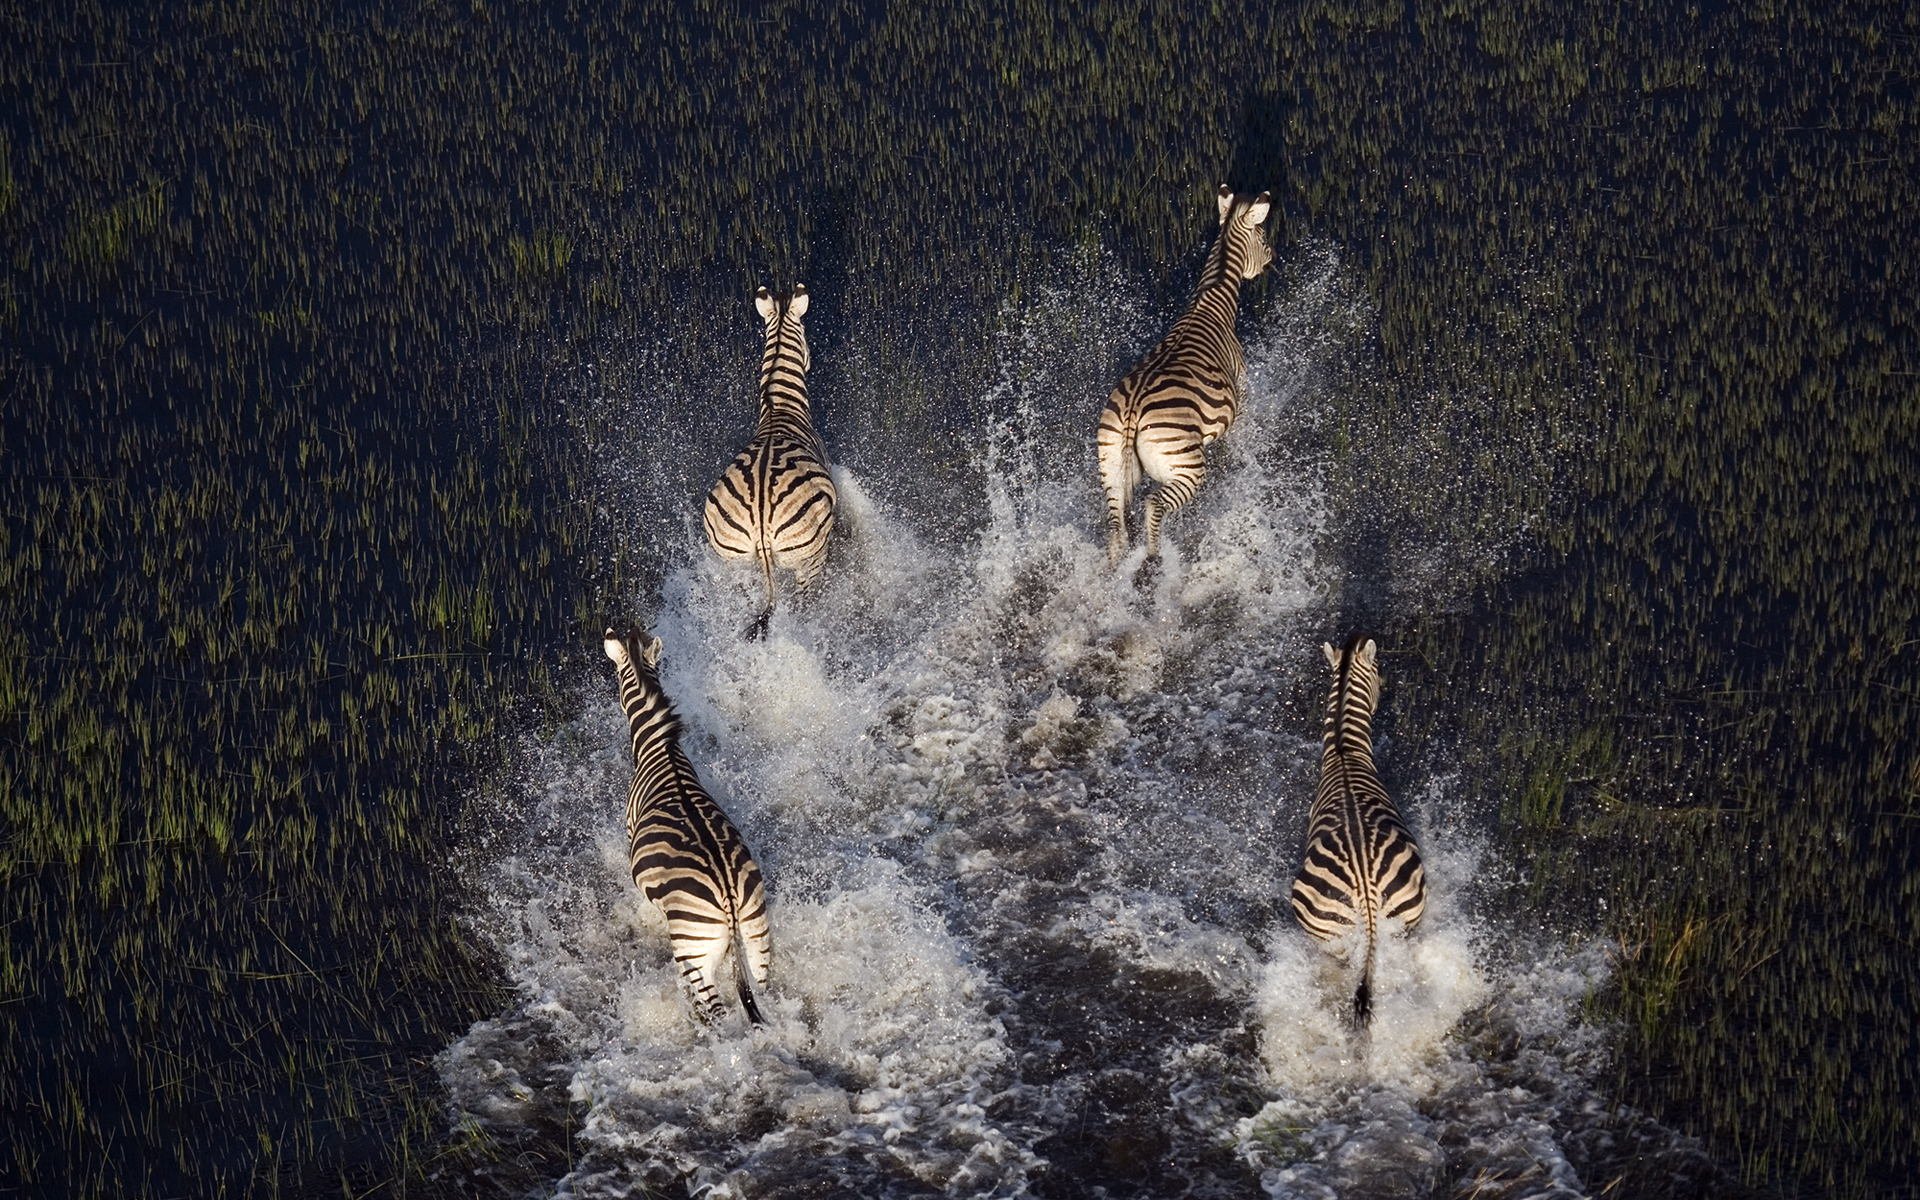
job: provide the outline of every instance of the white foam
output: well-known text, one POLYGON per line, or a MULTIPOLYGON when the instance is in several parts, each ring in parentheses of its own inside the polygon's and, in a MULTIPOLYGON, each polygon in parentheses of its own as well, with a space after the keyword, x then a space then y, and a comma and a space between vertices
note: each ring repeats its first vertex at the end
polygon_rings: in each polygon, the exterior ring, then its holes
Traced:
POLYGON ((1428 912, 1417 932, 1380 939, 1372 1022, 1364 1037, 1347 1026, 1360 938, 1319 946, 1297 929, 1277 929, 1256 1000, 1263 1063, 1274 1099, 1238 1129, 1242 1152, 1261 1172, 1269 1196, 1428 1195, 1445 1182, 1439 1168, 1508 1182, 1537 1175, 1545 1191, 1529 1187, 1499 1195, 1581 1195, 1563 1130, 1592 1092, 1602 1039, 1580 1021, 1581 1002, 1606 980, 1605 946, 1595 937, 1561 944, 1544 935, 1521 935, 1521 951, 1495 960, 1483 943, 1494 926, 1470 912, 1467 897, 1486 851, 1428 833, 1422 846, 1431 888, 1428 912))
MULTIPOLYGON (((1169 520, 1165 566, 1147 596, 1108 566, 1090 431, 1110 380, 1087 364, 1122 364, 1152 336, 1144 320, 1114 320, 1110 298, 1137 290, 1107 261, 1082 263, 1088 282, 1044 294, 1005 321, 985 406, 993 423, 950 503, 978 513, 970 535, 952 539, 953 516, 898 509, 886 485, 922 464, 873 446, 836 459, 841 519, 826 575, 810 595, 783 600, 763 642, 742 636, 758 605, 758 576, 708 555, 690 517, 661 555, 660 601, 643 623, 663 640, 662 682, 684 717, 686 748, 771 879, 776 983, 760 1001, 770 1027, 699 1029, 679 992, 661 922, 627 880, 619 821, 627 773, 622 723, 604 663, 577 682, 592 700, 579 717, 528 743, 520 782, 485 813, 472 857, 487 903, 476 919, 505 964, 519 1000, 444 1052, 439 1069, 460 1109, 496 1135, 558 1138, 569 1151, 561 1195, 622 1195, 661 1187, 714 1196, 818 1193, 1016 1195, 1075 1137, 1161 1137, 1166 1156, 1257 1178, 1271 1195, 1431 1194, 1464 1173, 1538 1156, 1556 1186, 1578 1187, 1560 1132, 1600 1051, 1578 1022, 1578 998, 1603 977, 1592 948, 1529 940, 1525 967, 1489 954, 1487 941, 1519 936, 1476 891, 1490 857, 1449 813, 1451 781, 1439 780, 1406 806, 1429 853, 1430 915, 1417 935, 1381 947, 1371 1045, 1358 1049, 1343 1025, 1352 977, 1280 915, 1316 763, 1310 725, 1286 708, 1285 693, 1324 672, 1314 635, 1341 572, 1319 554, 1331 521, 1322 467, 1291 449, 1322 415, 1325 365, 1364 336, 1354 292, 1330 257, 1302 273, 1249 346, 1250 399, 1196 502, 1169 520)), ((656 475, 608 466, 611 511, 633 512, 656 475)))

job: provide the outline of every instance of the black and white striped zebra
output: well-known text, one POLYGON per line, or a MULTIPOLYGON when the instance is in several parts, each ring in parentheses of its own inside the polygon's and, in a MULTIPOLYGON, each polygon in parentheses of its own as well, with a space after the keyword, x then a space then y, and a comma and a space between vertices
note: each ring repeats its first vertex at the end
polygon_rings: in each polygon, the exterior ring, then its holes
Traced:
POLYGON ((679 719, 658 682, 661 641, 633 628, 624 633, 608 628, 603 647, 616 666, 622 703, 630 729, 634 767, 625 813, 631 874, 637 887, 665 914, 674 957, 697 1014, 707 1021, 717 1020, 726 1008, 717 988, 729 960, 742 1005, 752 1024, 763 1024, 748 980, 764 988, 768 984, 772 952, 763 876, 739 832, 705 791, 679 743, 679 719))
POLYGON ((825 564, 837 500, 824 449, 813 423, 806 383, 810 354, 802 321, 808 307, 808 292, 799 284, 789 297, 776 297, 764 286, 757 291, 756 307, 766 326, 759 385, 759 419, 754 439, 731 463, 706 497, 703 520, 710 545, 725 559, 753 557, 761 568, 765 586, 766 607, 748 630, 749 636, 763 635, 775 603, 774 568, 792 569, 798 586, 805 588, 825 564))
POLYGON ((1379 702, 1382 683, 1375 642, 1356 634, 1342 651, 1323 643, 1323 650, 1334 672, 1324 720, 1320 783, 1309 815, 1303 862, 1290 894, 1293 911, 1301 926, 1316 939, 1328 940, 1359 926, 1365 930, 1365 957, 1355 995, 1354 1024, 1365 1027, 1370 1014, 1375 950, 1381 922, 1398 918, 1411 930, 1425 910, 1424 873, 1417 845, 1380 782, 1372 759, 1371 720, 1379 702))
POLYGON ((1097 439, 1100 473, 1107 504, 1110 561, 1117 562, 1129 547, 1128 511, 1143 474, 1155 484, 1145 503, 1145 533, 1149 559, 1157 557, 1162 518, 1191 501, 1206 476, 1205 448, 1228 429, 1236 417, 1244 385, 1245 363, 1235 329, 1241 284, 1260 276, 1273 257, 1260 226, 1272 208, 1268 192, 1248 199, 1222 184, 1218 192, 1219 231, 1192 302, 1163 339, 1119 382, 1100 415, 1097 439))

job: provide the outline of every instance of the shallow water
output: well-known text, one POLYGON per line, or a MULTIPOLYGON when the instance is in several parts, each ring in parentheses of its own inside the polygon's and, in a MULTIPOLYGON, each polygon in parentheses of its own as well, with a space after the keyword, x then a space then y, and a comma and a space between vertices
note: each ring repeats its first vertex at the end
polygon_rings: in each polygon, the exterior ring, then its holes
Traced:
MULTIPOLYGON (((1608 975, 1609 947, 1597 927, 1549 928, 1517 901, 1517 873, 1484 836, 1492 815, 1456 800, 1458 775, 1395 772, 1403 749, 1384 736, 1380 752, 1429 863, 1430 912, 1418 933, 1382 944, 1371 1036, 1347 1029, 1352 974, 1295 927, 1284 905, 1317 768, 1317 710, 1343 575, 1324 463, 1307 452, 1365 331, 1337 261, 1322 252, 1248 341, 1250 397, 1198 502, 1175 518, 1166 565, 1145 591, 1107 568, 1087 432, 1103 386, 1075 364, 1119 351, 1063 336, 1103 293, 1049 292, 1009 314, 987 407, 1000 419, 972 454, 981 518, 958 538, 888 498, 897 472, 882 447, 848 447, 839 468, 843 524, 823 586, 777 613, 765 642, 742 640, 758 584, 709 556, 690 522, 658 548, 659 603, 641 619, 666 644, 661 680, 685 719, 685 746, 772 879, 776 965, 765 1030, 695 1028, 667 954, 663 923, 626 880, 620 814, 628 768, 615 692, 603 663, 580 671, 581 711, 525 739, 515 784, 475 817, 476 928, 504 960, 518 1000, 443 1051, 437 1066, 464 1120, 501 1145, 540 1145, 563 1172, 511 1182, 571 1195, 865 1195, 1244 1194, 1254 1183, 1271 1196, 1580 1196, 1627 1142, 1713 1174, 1687 1140, 1618 1109, 1604 1093, 1609 1038, 1582 1011, 1608 975)), ((1439 607, 1525 530, 1527 512, 1482 512, 1474 535, 1413 549, 1401 602, 1439 607)), ((600 462, 605 504, 622 513, 669 501, 649 467, 618 448, 600 462)))

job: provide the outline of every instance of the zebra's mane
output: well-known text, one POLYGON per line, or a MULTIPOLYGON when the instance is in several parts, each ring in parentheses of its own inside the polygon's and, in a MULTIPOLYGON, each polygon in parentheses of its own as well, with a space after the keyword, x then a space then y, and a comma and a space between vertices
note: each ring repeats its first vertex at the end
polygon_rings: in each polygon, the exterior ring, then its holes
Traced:
POLYGON ((763 413, 783 401, 807 405, 806 375, 810 368, 810 350, 804 326, 799 318, 788 316, 791 299, 781 302, 775 318, 769 322, 763 346, 758 396, 763 413))
MULTIPOLYGON (((1231 287, 1237 292, 1242 281, 1238 270, 1234 267, 1233 240, 1236 225, 1245 225, 1241 219, 1253 202, 1237 197, 1223 220, 1217 237, 1201 275, 1197 295, 1224 284, 1231 287)), ((1248 227, 1249 235, 1258 236, 1252 228, 1248 227)))
POLYGON ((681 725, 679 714, 659 682, 657 671, 645 667, 632 642, 627 641, 625 660, 617 665, 623 677, 622 706, 629 723, 630 737, 637 738, 644 734, 649 738, 665 737, 677 743, 681 725), (626 706, 625 675, 630 672, 641 697, 636 710, 626 706))
POLYGON ((1335 751, 1344 752, 1350 749, 1348 722, 1349 705, 1349 695, 1353 682, 1352 664, 1359 650, 1365 643, 1365 635, 1356 633, 1349 640, 1341 655, 1339 668, 1330 702, 1332 710, 1332 744, 1335 751))

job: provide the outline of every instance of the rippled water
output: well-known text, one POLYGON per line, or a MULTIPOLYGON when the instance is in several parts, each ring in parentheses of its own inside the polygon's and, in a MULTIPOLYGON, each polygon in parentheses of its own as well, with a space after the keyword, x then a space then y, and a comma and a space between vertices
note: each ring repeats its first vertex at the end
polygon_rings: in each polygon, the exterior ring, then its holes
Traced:
MULTIPOLYGON (((1343 564, 1316 434, 1334 413, 1330 364, 1361 352, 1353 291, 1330 259, 1305 272, 1248 341, 1250 398, 1198 503, 1175 518, 1167 566, 1145 593, 1107 569, 1089 435, 1104 383, 1079 365, 1138 345, 1138 329, 1112 327, 1089 349, 1086 322, 1126 281, 1044 296, 1009 318, 997 381, 980 401, 1001 423, 970 453, 982 509, 965 533, 889 497, 911 491, 911 456, 869 446, 836 448, 845 526, 819 593, 777 614, 766 642, 742 640, 757 584, 707 554, 692 521, 656 549, 661 602, 638 616, 666 645, 661 679, 685 718, 687 747, 713 794, 740 825, 773 883, 776 962, 765 1030, 697 1028, 679 991, 661 920, 626 878, 621 809, 629 766, 611 671, 597 660, 576 682, 586 706, 549 732, 527 734, 518 779, 481 818, 471 864, 481 933, 504 960, 519 1000, 446 1048, 437 1064, 464 1122, 504 1147, 497 1183, 563 1195, 1112 1195, 1579 1196, 1623 1157, 1652 1155, 1675 1181, 1715 1174, 1689 1142, 1609 1103, 1607 1031, 1584 1020, 1583 1001, 1608 978, 1609 948, 1595 928, 1545 928, 1523 903, 1518 871, 1482 835, 1491 818, 1457 800, 1459 772, 1412 776, 1410 749, 1383 737, 1379 757, 1429 861, 1430 914, 1417 935, 1383 944, 1371 1037, 1347 1030, 1348 972, 1296 928, 1283 903, 1315 779, 1323 638, 1341 636, 1343 564)), ((1422 550, 1398 583, 1404 604, 1446 607, 1450 581, 1492 562, 1530 514, 1481 512, 1476 537, 1422 550)), ((605 461, 605 504, 623 510, 679 502, 624 446, 605 461)))

